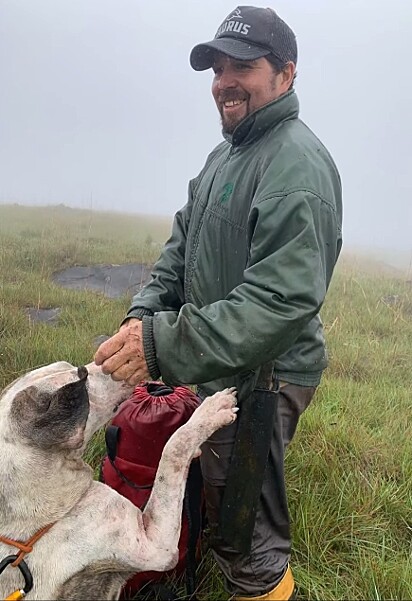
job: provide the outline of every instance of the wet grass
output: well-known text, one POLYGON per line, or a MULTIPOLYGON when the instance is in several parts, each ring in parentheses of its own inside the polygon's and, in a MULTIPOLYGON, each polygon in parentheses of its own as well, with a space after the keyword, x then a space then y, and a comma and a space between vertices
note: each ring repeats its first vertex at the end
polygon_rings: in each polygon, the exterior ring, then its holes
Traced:
MULTIPOLYGON (((287 478, 294 542, 292 565, 299 588, 298 598, 320 600, 352 599, 357 600, 412 599, 412 447, 411 443, 412 287, 406 276, 373 263, 366 264, 354 257, 342 258, 322 312, 330 356, 330 365, 310 409, 304 415, 287 457, 287 478)), ((95 293, 65 290, 51 283, 50 276, 54 271, 77 264, 143 262, 152 262, 170 229, 170 220, 73 210, 62 207, 44 208, 0 206, 0 388, 27 370, 58 360, 67 360, 75 364, 89 363, 94 351, 93 340, 96 335, 114 333, 129 304, 128 297, 112 300, 95 293), (57 327, 31 323, 23 309, 29 305, 41 308, 62 307, 61 319, 57 327)), ((212 601, 226 598, 219 573, 208 553, 199 567, 199 598, 212 601)), ((103 450, 103 436, 100 432, 88 447, 87 460, 97 469, 103 450)))

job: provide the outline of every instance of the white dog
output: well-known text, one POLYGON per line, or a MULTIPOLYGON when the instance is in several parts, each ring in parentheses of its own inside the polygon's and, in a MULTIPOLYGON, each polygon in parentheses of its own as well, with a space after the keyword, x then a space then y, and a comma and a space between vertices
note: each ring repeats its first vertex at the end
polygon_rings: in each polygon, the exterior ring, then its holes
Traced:
POLYGON ((188 468, 199 447, 216 429, 235 421, 235 389, 227 389, 205 400, 188 421, 171 437, 164 450, 150 499, 143 513, 130 502, 108 487, 92 480, 92 471, 80 457, 93 433, 110 419, 119 404, 130 396, 132 389, 124 384, 115 382, 94 364, 78 368, 64 362, 58 362, 25 375, 6 388, 0 397, 0 540, 8 542, 0 542, 0 566, 9 555, 16 555, 24 561, 18 566, 7 565, 0 575, 0 599, 24 597, 25 582, 22 571, 26 564, 34 583, 25 599, 117 599, 122 586, 132 573, 149 570, 164 571, 173 568, 177 561, 183 497, 188 468), (29 541, 36 533, 39 537, 27 554, 21 555, 17 544, 29 541))

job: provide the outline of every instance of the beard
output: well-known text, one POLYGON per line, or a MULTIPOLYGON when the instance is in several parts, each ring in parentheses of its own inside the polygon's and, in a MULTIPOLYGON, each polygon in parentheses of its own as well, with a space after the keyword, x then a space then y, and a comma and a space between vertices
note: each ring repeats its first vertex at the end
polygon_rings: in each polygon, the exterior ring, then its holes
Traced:
POLYGON ((220 114, 222 129, 224 134, 232 134, 238 125, 249 113, 249 95, 244 92, 233 90, 228 90, 221 93, 218 98, 217 105, 220 114), (237 101, 239 100, 243 101, 239 108, 232 110, 225 110, 224 103, 228 101, 237 101))
POLYGON ((246 118, 249 113, 248 106, 246 112, 242 117, 230 116, 225 116, 224 111, 220 111, 221 121, 222 130, 224 134, 233 134, 238 125, 246 118))

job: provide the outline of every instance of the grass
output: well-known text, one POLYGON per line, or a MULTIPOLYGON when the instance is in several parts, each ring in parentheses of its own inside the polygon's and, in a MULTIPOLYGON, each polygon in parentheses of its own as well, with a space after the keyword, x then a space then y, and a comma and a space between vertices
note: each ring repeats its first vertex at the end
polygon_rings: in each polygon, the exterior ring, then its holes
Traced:
MULTIPOLYGON (((294 541, 292 564, 301 599, 338 600, 412 599, 412 432, 410 379, 412 360, 412 288, 406 277, 377 263, 366 263, 355 257, 344 256, 339 265, 322 313, 330 356, 330 364, 310 409, 304 415, 287 457, 287 480, 294 541)), ((73 210, 65 207, 33 208, 0 205, 0 388, 27 370, 60 359, 77 364, 89 362, 94 352, 94 336, 115 331, 129 304, 129 298, 110 300, 98 294, 61 289, 49 281, 54 271, 76 264, 142 262, 152 262, 170 229, 170 220, 73 210), (45 308, 62 307, 61 320, 57 327, 30 323, 23 309, 29 305, 45 308)), ((220 574, 207 554, 199 568, 200 598, 211 600, 225 599, 220 574)), ((100 432, 89 445, 87 459, 95 468, 99 463, 103 447, 103 436, 100 432)))

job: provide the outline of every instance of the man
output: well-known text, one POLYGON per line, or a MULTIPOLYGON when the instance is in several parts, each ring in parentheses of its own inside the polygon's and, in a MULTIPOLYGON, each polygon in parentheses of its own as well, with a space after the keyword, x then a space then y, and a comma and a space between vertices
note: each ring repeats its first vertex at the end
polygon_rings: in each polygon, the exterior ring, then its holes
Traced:
MULTIPOLYGON (((273 430, 263 485, 232 453, 238 425, 221 430, 203 448, 201 457, 209 522, 212 530, 214 555, 224 575, 228 591, 238 599, 290 599, 295 586, 289 565, 290 534, 283 474, 283 452, 293 436, 301 414, 309 404, 327 363, 321 320, 319 314, 341 246, 342 207, 340 178, 331 156, 318 139, 298 118, 299 108, 294 86, 298 50, 294 33, 272 9, 240 5, 223 21, 213 41, 195 46, 189 59, 194 70, 214 69, 212 93, 222 119, 224 141, 212 151, 199 175, 190 182, 188 203, 175 216, 172 234, 155 266, 152 281, 134 298, 126 319, 119 332, 100 347, 95 358, 114 379, 137 383, 142 379, 162 377, 168 384, 196 384, 202 397, 228 386, 240 386, 251 377, 255 385, 260 366, 269 363, 279 387, 273 430), (260 497, 255 518, 250 554, 235 549, 222 534, 222 506, 231 462, 239 467, 238 479, 246 491, 258 485, 260 497)), ((260 432, 247 424, 258 443, 260 432)), ((239 425, 242 421, 242 403, 240 398, 239 425)), ((225 516, 230 525, 230 511, 225 516)))

